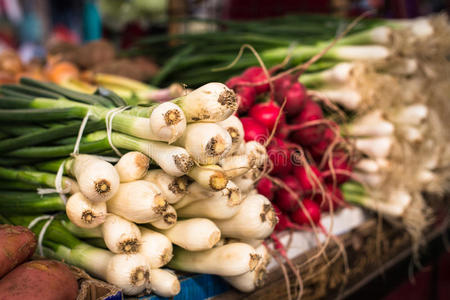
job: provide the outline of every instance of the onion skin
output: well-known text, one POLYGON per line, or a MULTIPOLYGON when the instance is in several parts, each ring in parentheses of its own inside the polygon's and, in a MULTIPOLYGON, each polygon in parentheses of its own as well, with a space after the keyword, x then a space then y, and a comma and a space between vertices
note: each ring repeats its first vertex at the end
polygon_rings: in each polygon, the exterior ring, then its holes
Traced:
POLYGON ((6 225, 0 225, 0 278, 19 264, 30 258, 35 251, 37 246, 37 242, 33 233, 28 229, 24 227, 5 224, 6 225))

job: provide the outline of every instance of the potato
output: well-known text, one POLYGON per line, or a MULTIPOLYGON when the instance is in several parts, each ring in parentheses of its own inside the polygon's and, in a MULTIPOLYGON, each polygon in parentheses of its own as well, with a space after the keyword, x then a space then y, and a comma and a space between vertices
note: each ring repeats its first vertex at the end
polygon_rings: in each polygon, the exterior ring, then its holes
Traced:
POLYGON ((75 300, 78 294, 78 283, 68 266, 58 261, 52 260, 37 260, 27 262, 17 267, 0 280, 0 299, 5 300, 21 300, 25 299, 30 300, 75 300))
POLYGON ((33 254, 36 249, 37 243, 34 234, 28 229, 22 226, 4 225, 0 225, 0 278, 19 264, 25 261, 33 254))

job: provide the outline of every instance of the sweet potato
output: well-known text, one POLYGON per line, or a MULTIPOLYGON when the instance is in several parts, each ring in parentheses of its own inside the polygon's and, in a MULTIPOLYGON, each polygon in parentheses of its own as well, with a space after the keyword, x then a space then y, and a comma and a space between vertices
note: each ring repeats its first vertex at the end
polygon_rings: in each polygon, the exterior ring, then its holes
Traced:
POLYGON ((22 226, 4 225, 0 225, 0 278, 19 264, 25 261, 33 254, 36 249, 37 243, 35 236, 30 230, 22 226))
POLYGON ((0 280, 0 299, 5 300, 21 300, 25 299, 30 300, 75 300, 78 293, 78 283, 68 266, 58 261, 52 260, 37 260, 27 262, 17 267, 0 280))

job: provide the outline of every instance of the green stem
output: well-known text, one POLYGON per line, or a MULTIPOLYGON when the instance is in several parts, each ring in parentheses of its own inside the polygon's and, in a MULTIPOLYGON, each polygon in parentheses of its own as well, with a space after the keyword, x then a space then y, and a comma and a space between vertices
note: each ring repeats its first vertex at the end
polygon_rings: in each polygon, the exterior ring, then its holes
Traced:
POLYGON ((99 105, 107 107, 114 107, 113 103, 108 99, 100 96, 87 94, 78 92, 68 89, 62 87, 52 83, 46 83, 32 79, 28 78, 21 78, 20 83, 26 86, 32 87, 55 93, 65 97, 72 100, 83 103, 94 105, 99 105))
POLYGON ((101 227, 91 228, 90 229, 84 228, 79 227, 70 222, 67 216, 63 216, 60 220, 62 226, 72 234, 77 237, 80 238, 102 238, 102 234, 101 227))
POLYGON ((307 87, 316 87, 321 85, 322 83, 323 85, 323 76, 322 78, 323 73, 321 72, 316 72, 314 73, 306 73, 302 74, 299 78, 299 82, 300 82, 307 87))
POLYGON ((61 98, 60 94, 56 93, 46 90, 29 86, 21 85, 15 85, 10 84, 6 85, 2 85, 0 89, 2 93, 9 92, 11 91, 18 94, 23 96, 23 95, 34 98, 37 97, 51 98, 56 99, 61 98))
POLYGON ((51 121, 64 120, 76 118, 83 118, 85 114, 85 110, 81 108, 75 107, 67 107, 65 108, 56 108, 34 109, 0 109, 0 117, 2 122, 9 121, 19 122, 40 121, 51 121))
POLYGON ((348 181, 341 185, 341 189, 343 193, 353 194, 360 195, 366 195, 366 192, 363 185, 354 181, 348 181))
MULTIPOLYGON (((57 146, 37 147, 30 147, 17 150, 8 153, 7 156, 11 157, 20 158, 50 158, 67 157, 72 153, 74 149, 74 144, 70 145, 57 146)), ((86 143, 81 143, 79 149, 80 153, 93 154, 109 150, 111 148, 106 138, 98 141, 86 143)))
POLYGON ((35 163, 41 161, 41 159, 35 158, 23 158, 5 157, 1 157, 0 155, 0 166, 8 167, 17 166, 30 165, 35 163))
POLYGON ((19 181, 9 181, 4 180, 0 181, 0 190, 17 190, 32 191, 36 191, 36 190, 39 186, 40 185, 26 183, 19 181))
MULTIPOLYGON (((69 125, 64 125, 54 126, 48 129, 44 128, 18 137, 7 139, 0 141, 0 153, 2 153, 18 149, 25 147, 43 143, 70 136, 77 135, 78 131, 80 130, 81 122, 74 122, 69 125)), ((95 122, 88 122, 84 130, 84 133, 87 133, 102 129, 105 127, 105 123, 101 121, 97 121, 95 122)))
POLYGON ((95 247, 103 249, 108 249, 105 242, 103 238, 87 238, 82 240, 86 241, 85 242, 95 247))
MULTIPOLYGON (((42 172, 27 170, 21 170, 11 169, 0 167, 0 178, 2 179, 18 181, 31 184, 43 185, 55 188, 56 175, 51 173, 42 172)), ((63 190, 65 187, 65 179, 63 176, 62 180, 62 184, 63 190)))
POLYGON ((36 164, 35 166, 38 170, 48 172, 56 173, 58 170, 61 164, 66 158, 63 159, 53 160, 40 163, 36 164))
MULTIPOLYGON (((93 116, 92 118, 96 120, 105 120, 110 110, 110 109, 102 107, 83 104, 71 101, 63 100, 55 101, 43 98, 35 98, 29 105, 34 108, 57 108, 78 107, 85 111, 78 117, 84 118, 89 111, 93 116)), ((124 113, 116 114, 112 122, 112 129, 131 135, 144 138, 148 136, 148 128, 144 126, 149 125, 146 119, 137 117, 124 113)))
POLYGON ((172 57, 169 61, 166 62, 164 66, 152 80, 152 84, 157 86, 158 85, 162 82, 178 63, 181 61, 196 48, 192 47, 194 46, 187 46, 178 53, 172 57))
POLYGON ((32 125, 28 125, 24 123, 21 123, 18 127, 17 124, 1 124, 1 130, 6 133, 7 133, 12 136, 19 136, 36 132, 46 128, 40 126, 32 125))
MULTIPOLYGON (((44 241, 48 240, 49 241, 55 243, 61 244, 71 249, 84 244, 84 243, 72 235, 69 231, 64 228, 58 220, 53 220, 48 227, 45 233, 44 237, 44 241)), ((8 218, 13 224, 28 227, 31 222, 36 219, 40 215, 30 215, 26 216, 7 216, 8 218)), ((34 226, 30 229, 38 236, 43 226, 48 220, 41 220, 34 226)))
POLYGON ((45 213, 49 213, 57 211, 65 211, 65 206, 63 201, 58 194, 39 195, 35 192, 11 191, 2 191, 0 199, 0 212, 7 214, 22 214, 45 213))
POLYGON ((0 216, 0 224, 12 224, 7 218, 1 215, 0 216))

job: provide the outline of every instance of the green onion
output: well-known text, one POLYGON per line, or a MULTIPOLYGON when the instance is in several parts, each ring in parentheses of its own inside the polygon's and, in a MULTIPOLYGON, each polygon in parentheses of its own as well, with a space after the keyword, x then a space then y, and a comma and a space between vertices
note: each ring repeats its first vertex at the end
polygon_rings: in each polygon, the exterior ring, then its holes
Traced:
MULTIPOLYGON (((39 185, 56 188, 55 183, 56 179, 56 175, 51 173, 41 172, 29 170, 19 170, 1 167, 0 168, 0 178, 8 180, 19 181, 25 183, 39 185)), ((61 185, 63 189, 69 188, 71 192, 75 192, 78 188, 76 183, 71 179, 67 177, 63 177, 61 181, 61 185)))
POLYGON ((59 211, 65 211, 65 205, 63 201, 58 194, 54 194, 40 195, 35 192, 11 191, 2 191, 2 195, 0 198, 0 209, 2 213, 15 214, 49 213, 59 211))
POLYGON ((168 266, 176 270, 188 272, 205 273, 223 276, 235 276, 240 275, 255 269, 258 264, 261 257, 256 253, 254 248, 244 243, 234 243, 202 251, 189 251, 179 247, 174 248, 174 258, 169 262, 168 266))

